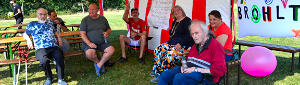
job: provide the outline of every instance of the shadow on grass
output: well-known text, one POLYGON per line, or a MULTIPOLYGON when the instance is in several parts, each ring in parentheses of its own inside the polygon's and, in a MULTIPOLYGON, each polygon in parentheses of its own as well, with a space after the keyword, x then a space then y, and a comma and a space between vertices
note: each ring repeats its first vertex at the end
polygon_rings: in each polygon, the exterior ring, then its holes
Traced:
MULTIPOLYGON (((39 66, 39 62, 34 62, 34 63, 29 66, 28 66, 27 70, 28 76, 27 74, 28 80, 28 84, 30 84, 34 82, 41 81, 45 81, 46 79, 44 72, 40 74, 40 73, 37 72, 42 72, 42 71, 39 66)), ((19 76, 20 74, 19 80, 21 84, 25 84, 25 64, 23 64, 25 63, 21 64, 20 69, 20 71, 19 76)), ((8 78, 8 82, 7 80, 8 83, 12 83, 13 78, 10 75, 10 71, 11 70, 7 69, 5 70, 2 72, 0 72, 5 74, 1 74, 0 78, 2 79, 7 78, 8 78)), ((54 69, 55 69, 55 65, 51 64, 51 68, 54 69)), ((53 74, 54 77, 58 75, 57 74, 53 74)), ((4 66, 8 68, 8 65, 4 66)), ((16 63, 16 67, 18 66, 16 63)), ((29 62, 28 65, 30 64, 29 62)), ((16 72, 17 74, 17 69, 16 72)))
MULTIPOLYGON (((2 65, 4 66, 0 66, 0 69, 5 69, 1 71, 0 72, 1 73, 0 76, 1 74, 0 79, 1 79, 9 77, 11 77, 11 74, 9 66, 11 65, 2 65)), ((20 69, 23 70, 25 69, 25 63, 21 63, 20 69)), ((36 55, 33 53, 35 52, 30 52, 28 55, 28 57, 36 55)), ((17 69, 19 64, 15 64, 16 69, 16 73, 17 73, 17 69)), ((16 56, 14 57, 19 57, 17 55, 19 54, 15 54, 16 56)), ((28 62, 28 66, 30 63, 31 62, 28 62)))

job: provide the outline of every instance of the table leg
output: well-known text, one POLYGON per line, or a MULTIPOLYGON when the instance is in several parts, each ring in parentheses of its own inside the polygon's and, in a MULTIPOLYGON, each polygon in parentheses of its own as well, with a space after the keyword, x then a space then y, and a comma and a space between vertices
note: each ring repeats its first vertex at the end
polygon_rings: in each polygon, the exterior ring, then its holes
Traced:
MULTIPOLYGON (((240 71, 241 61, 238 65, 238 85, 240 85, 240 71)), ((241 45, 239 45, 239 56, 238 54, 240 60, 241 58, 241 45)))
POLYGON ((291 67, 290 71, 293 72, 294 68, 294 53, 292 53, 292 58, 291 67))
MULTIPOLYGON (((225 85, 229 85, 230 84, 229 81, 229 71, 228 73, 229 69, 227 68, 226 76, 226 80, 225 83, 226 81, 225 85)), ((228 65, 227 66, 228 68, 228 65)))
POLYGON ((241 60, 241 45, 239 45, 239 51, 238 55, 241 60))
POLYGON ((238 64, 238 85, 240 85, 240 64, 238 64))
POLYGON ((298 69, 300 69, 300 51, 299 54, 298 59, 299 57, 298 65, 298 69))
MULTIPOLYGON (((12 59, 14 58, 12 53, 12 49, 11 44, 6 44, 7 48, 8 48, 6 53, 7 59, 7 60, 12 59)), ((10 73, 10 74, 13 78, 13 84, 16 84, 14 83, 15 81, 15 66, 16 65, 13 64, 9 65, 10 73)))
POLYGON ((26 70, 25 74, 26 72, 25 76, 26 78, 25 77, 26 81, 25 85, 28 85, 28 81, 27 74, 27 60, 25 63, 25 72, 26 70))

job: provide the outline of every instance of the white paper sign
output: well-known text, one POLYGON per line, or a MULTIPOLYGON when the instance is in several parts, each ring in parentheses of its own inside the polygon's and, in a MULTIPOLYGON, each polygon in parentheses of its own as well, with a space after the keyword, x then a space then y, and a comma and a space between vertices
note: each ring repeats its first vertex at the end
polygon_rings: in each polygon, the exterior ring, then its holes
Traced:
POLYGON ((167 30, 169 27, 169 22, 171 10, 172 8, 173 0, 152 0, 151 7, 148 18, 148 25, 151 26, 158 27, 159 29, 163 29, 167 30))

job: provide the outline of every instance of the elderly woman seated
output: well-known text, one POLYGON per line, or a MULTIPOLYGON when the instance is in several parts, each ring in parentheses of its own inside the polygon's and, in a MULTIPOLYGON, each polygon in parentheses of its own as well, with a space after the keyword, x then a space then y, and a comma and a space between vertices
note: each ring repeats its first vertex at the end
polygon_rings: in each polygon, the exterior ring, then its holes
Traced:
POLYGON ((224 52, 223 47, 219 42, 210 36, 209 32, 204 23, 196 21, 197 22, 192 22, 191 26, 190 27, 190 32, 195 42, 187 56, 187 66, 185 69, 183 66, 181 67, 178 66, 162 73, 159 80, 158 85, 168 85, 172 84, 185 85, 183 84, 190 85, 195 85, 201 82, 205 84, 206 85, 214 84, 219 82, 219 78, 225 74, 226 72, 225 56, 224 52))
POLYGON ((189 51, 188 48, 189 48, 195 43, 190 35, 188 28, 191 23, 191 19, 188 17, 186 15, 184 11, 180 6, 176 5, 173 9, 172 12, 174 19, 171 29, 169 31, 170 38, 169 39, 167 42, 162 44, 155 48, 154 53, 154 63, 152 71, 150 74, 150 75, 155 76, 151 81, 152 82, 157 83, 158 80, 161 72, 165 71, 174 67, 175 67, 175 63, 180 61, 182 58, 182 56, 185 56, 188 52, 189 51))

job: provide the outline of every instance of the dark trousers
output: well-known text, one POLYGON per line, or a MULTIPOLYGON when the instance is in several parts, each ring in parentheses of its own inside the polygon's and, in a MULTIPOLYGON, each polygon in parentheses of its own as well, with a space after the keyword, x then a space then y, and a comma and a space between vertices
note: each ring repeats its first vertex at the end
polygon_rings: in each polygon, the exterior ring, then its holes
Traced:
MULTIPOLYGON (((23 17, 18 17, 20 18, 16 18, 16 24, 22 24, 23 22, 23 17)), ((19 25, 18 29, 22 29, 21 25, 20 27, 19 25)))
POLYGON ((56 70, 58 75, 58 79, 63 79, 64 75, 64 57, 62 52, 60 48, 58 47, 51 47, 49 48, 41 48, 35 51, 35 55, 36 57, 40 62, 40 66, 45 73, 46 77, 49 78, 53 79, 51 70, 50 63, 49 59, 54 59, 56 62, 56 70))
POLYGON ((233 55, 229 55, 225 54, 225 61, 227 62, 233 60, 233 55))
POLYGON ((197 84, 203 83, 205 85, 213 85, 214 83, 214 82, 210 80, 205 77, 204 76, 203 74, 199 72, 185 73, 181 73, 181 68, 182 67, 178 66, 172 69, 162 72, 162 73, 159 80, 158 85, 173 85, 171 84, 176 85, 199 85, 197 84))

